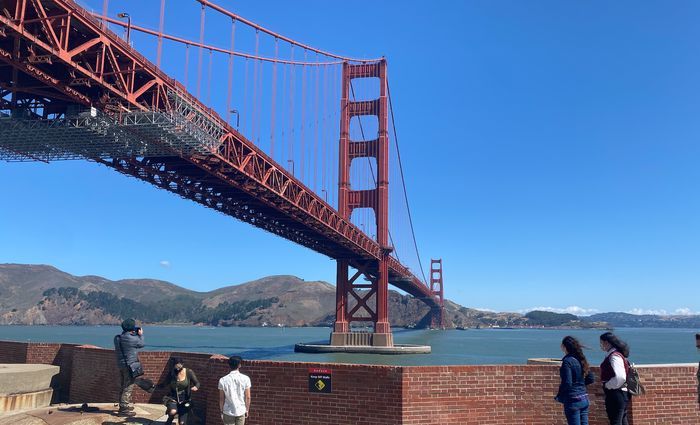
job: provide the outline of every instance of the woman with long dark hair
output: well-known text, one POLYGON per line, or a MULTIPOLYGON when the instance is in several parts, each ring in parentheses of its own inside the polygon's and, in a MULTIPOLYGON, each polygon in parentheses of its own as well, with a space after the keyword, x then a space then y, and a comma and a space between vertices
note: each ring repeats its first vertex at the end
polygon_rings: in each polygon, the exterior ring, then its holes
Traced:
POLYGON ((606 352, 606 356, 601 365, 601 378, 605 395, 605 403, 607 416, 611 425, 628 425, 627 412, 627 406, 629 398, 626 386, 627 375, 629 368, 629 363, 627 359, 629 355, 629 348, 627 344, 611 332, 606 332, 600 336, 600 346, 602 350, 606 352))
POLYGON ((178 357, 173 357, 171 360, 172 368, 167 381, 157 386, 160 388, 164 387, 168 389, 168 394, 163 399, 168 417, 166 423, 168 425, 172 424, 177 414, 178 417, 178 425, 185 425, 188 421, 188 417, 192 407, 192 392, 198 391, 200 384, 193 370, 184 367, 184 360, 178 357))
POLYGON ((589 401, 586 386, 594 381, 594 377, 590 370, 589 364, 583 352, 583 347, 577 339, 571 336, 567 336, 562 339, 561 348, 565 355, 562 360, 560 371, 561 382, 558 393, 555 399, 564 404, 564 411, 568 425, 588 425, 588 419, 589 401))

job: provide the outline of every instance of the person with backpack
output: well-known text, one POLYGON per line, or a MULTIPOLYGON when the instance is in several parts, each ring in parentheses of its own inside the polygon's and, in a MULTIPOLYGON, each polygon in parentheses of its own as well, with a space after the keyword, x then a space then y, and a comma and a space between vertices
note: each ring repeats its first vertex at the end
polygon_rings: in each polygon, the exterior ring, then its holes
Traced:
POLYGON ((571 336, 567 336, 562 340, 561 348, 565 355, 562 360, 560 371, 561 381, 558 393, 555 399, 564 405, 564 412, 568 425, 588 425, 589 400, 587 392, 586 386, 594 382, 595 378, 593 374, 590 370, 589 364, 583 352, 583 347, 577 339, 571 336))
POLYGON ((606 332, 600 336, 600 346, 602 350, 606 352, 606 356, 600 366, 601 370, 601 380, 604 390, 606 411, 610 425, 628 425, 627 410, 629 395, 626 385, 629 368, 629 362, 627 358, 629 355, 629 348, 627 344, 611 332, 606 332))

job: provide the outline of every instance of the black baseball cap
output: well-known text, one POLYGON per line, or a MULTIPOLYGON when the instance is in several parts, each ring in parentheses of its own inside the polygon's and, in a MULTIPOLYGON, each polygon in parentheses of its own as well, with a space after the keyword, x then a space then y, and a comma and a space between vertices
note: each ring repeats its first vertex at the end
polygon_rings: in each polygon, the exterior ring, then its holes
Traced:
POLYGON ((124 331, 132 331, 136 328, 136 323, 134 319, 133 318, 129 318, 124 320, 121 324, 121 326, 124 331))

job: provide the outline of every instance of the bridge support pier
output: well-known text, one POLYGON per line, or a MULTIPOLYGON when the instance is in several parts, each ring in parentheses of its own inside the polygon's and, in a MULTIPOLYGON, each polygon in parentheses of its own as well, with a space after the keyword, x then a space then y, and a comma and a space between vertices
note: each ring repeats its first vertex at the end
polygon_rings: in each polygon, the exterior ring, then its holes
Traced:
MULTIPOLYGON (((349 276, 349 260, 338 260, 337 271, 336 306, 336 319, 330 339, 330 346, 358 346, 393 347, 393 336, 388 318, 388 262, 384 260, 375 262, 378 271, 374 272, 374 266, 360 267, 352 277, 349 276), (375 322, 373 332, 353 332, 349 324, 354 321, 370 321, 375 322), (370 283, 358 282, 359 277, 364 277, 370 283), (351 308, 349 305, 349 299, 354 299, 355 303, 351 308)), ((387 252, 384 257, 389 257, 387 252)))

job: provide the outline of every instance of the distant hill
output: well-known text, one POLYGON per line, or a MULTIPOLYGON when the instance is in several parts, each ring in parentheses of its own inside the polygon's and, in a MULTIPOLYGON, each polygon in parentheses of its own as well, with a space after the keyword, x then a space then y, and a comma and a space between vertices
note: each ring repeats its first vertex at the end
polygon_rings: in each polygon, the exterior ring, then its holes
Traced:
MULTIPOLYGON (((0 264, 0 324, 49 324, 74 325, 118 324, 124 317, 134 317, 143 322, 167 324, 182 323, 221 326, 331 326, 334 319, 335 287, 327 282, 303 280, 293 276, 270 276, 237 285, 228 286, 209 292, 195 292, 169 282, 150 279, 129 279, 114 281, 98 276, 74 276, 47 265, 0 264)), ((499 313, 466 308, 446 299, 445 304, 445 320, 448 328, 533 327, 551 326, 542 322, 543 318, 530 318, 517 313, 499 313)), ((389 295, 390 323, 396 327, 424 327, 428 326, 429 310, 420 300, 390 290, 389 295)), ((567 321, 562 326, 591 327, 590 323, 567 321)))
POLYGON ((554 327, 565 327, 596 328, 607 327, 607 323, 600 321, 585 321, 578 317, 572 314, 565 314, 546 311, 533 310, 524 315, 531 326, 554 327))
POLYGON ((635 315, 627 313, 617 312, 612 312, 608 313, 602 313, 582 318, 587 321, 603 321, 608 323, 614 327, 644 327, 667 328, 700 328, 700 316, 696 315, 670 315, 666 316, 654 315, 635 315))

